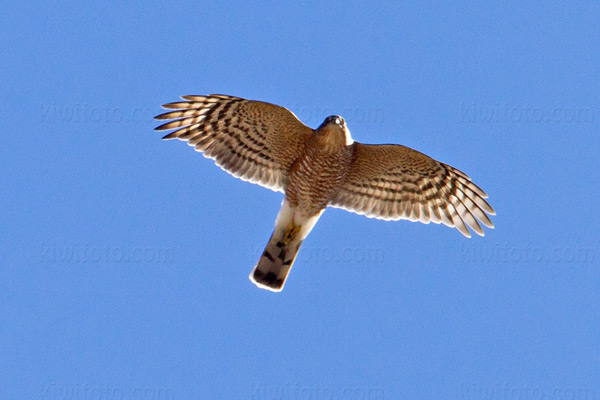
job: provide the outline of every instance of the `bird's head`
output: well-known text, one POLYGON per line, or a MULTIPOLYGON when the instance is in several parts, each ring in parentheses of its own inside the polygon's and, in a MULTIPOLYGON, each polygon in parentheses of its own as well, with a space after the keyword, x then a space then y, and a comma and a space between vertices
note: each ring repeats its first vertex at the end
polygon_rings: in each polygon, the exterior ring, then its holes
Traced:
POLYGON ((327 117, 317 130, 317 133, 321 134, 326 141, 331 145, 350 145, 354 142, 344 120, 341 116, 333 115, 328 117, 327 117))

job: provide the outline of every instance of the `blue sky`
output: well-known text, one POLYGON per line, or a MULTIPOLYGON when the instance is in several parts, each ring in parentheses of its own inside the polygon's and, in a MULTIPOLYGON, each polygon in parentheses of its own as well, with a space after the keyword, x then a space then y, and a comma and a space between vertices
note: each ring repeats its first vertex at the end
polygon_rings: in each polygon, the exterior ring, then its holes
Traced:
POLYGON ((600 152, 600 4, 592 1, 564 3, 398 2, 384 6, 362 2, 226 4, 202 2, 49 3, 24 1, 2 7, 1 118, 0 227, 0 399, 26 399, 600 399, 600 275, 598 159, 600 152), (496 229, 471 240, 444 226, 372 220, 336 209, 328 209, 304 244, 284 291, 278 295, 257 289, 247 278, 271 233, 282 195, 232 178, 183 143, 161 141, 152 117, 181 94, 223 93, 285 105, 314 128, 329 114, 344 115, 355 140, 368 143, 402 143, 465 171, 490 195, 496 229))

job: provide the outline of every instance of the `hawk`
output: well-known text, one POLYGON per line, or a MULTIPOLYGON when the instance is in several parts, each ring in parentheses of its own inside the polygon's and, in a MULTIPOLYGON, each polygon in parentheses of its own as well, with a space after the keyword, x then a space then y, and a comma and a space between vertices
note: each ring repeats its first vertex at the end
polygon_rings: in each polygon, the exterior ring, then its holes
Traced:
POLYGON ((440 223, 456 228, 467 237, 471 237, 469 228, 483 237, 484 232, 480 224, 494 228, 489 216, 496 213, 486 200, 488 196, 461 171, 407 147, 393 144, 371 145, 353 141, 343 118, 339 116, 330 116, 315 130, 302 123, 290 110, 274 104, 224 95, 193 96, 181 96, 183 101, 165 104, 163 108, 173 110, 154 117, 159 120, 173 120, 156 127, 157 131, 176 129, 162 138, 183 140, 206 157, 213 159, 218 166, 234 176, 285 194, 281 208, 277 216, 273 233, 261 257, 250 275, 250 280, 259 287, 276 292, 281 291, 301 245, 327 206, 340 208, 372 218, 440 223))

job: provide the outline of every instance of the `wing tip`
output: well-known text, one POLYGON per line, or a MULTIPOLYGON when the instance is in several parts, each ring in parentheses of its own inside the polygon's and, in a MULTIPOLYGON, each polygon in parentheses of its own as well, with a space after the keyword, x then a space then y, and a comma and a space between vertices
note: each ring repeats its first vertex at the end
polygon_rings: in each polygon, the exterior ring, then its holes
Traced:
POLYGON ((471 232, 467 229, 466 230, 466 231, 461 230, 460 228, 456 227, 456 228, 461 234, 467 238, 472 238, 471 232))
POLYGON ((165 123, 158 126, 154 128, 154 131, 162 131, 171 129, 173 128, 168 126, 171 125, 172 125, 173 121, 172 121, 165 123))

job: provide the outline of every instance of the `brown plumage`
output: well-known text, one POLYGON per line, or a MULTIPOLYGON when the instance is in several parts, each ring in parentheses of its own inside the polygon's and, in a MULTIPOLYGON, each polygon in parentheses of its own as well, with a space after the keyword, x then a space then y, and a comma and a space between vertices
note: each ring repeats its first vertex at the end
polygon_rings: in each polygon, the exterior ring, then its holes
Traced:
POLYGON ((407 219, 413 221, 441 223, 458 229, 463 235, 470 237, 469 228, 483 237, 484 232, 479 222, 492 229, 493 225, 487 214, 496 214, 486 201, 487 195, 462 172, 410 148, 399 145, 365 145, 352 140, 343 118, 336 116, 328 117, 318 129, 314 130, 306 126, 287 109, 273 104, 222 95, 182 96, 185 101, 166 104, 164 108, 174 110, 157 116, 160 120, 174 120, 159 126, 156 130, 177 129, 163 138, 183 140, 234 176, 286 194, 277 218, 274 231, 262 256, 250 276, 251 280, 260 287, 274 291, 281 291, 301 244, 328 205, 371 217, 389 220, 407 219))

